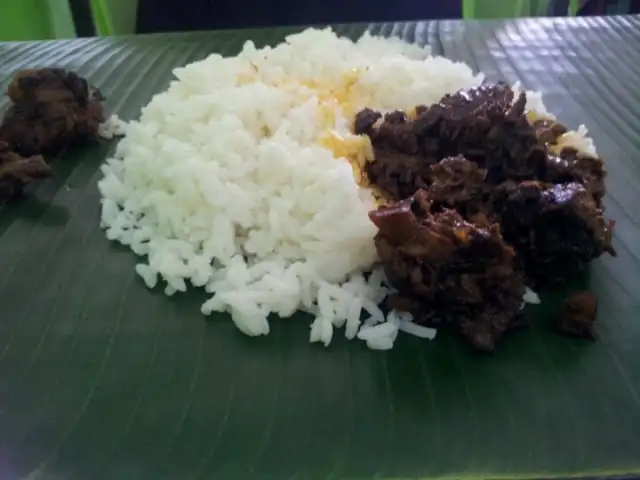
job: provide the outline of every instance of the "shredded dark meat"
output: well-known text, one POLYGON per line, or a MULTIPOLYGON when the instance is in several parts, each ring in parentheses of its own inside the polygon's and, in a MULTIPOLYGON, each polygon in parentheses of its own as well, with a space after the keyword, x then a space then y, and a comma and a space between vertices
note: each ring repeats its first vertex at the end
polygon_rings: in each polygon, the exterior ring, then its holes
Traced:
MULTIPOLYGON (((604 163, 601 158, 581 154, 574 149, 568 147, 563 149, 559 156, 561 160, 560 164, 556 162, 555 169, 562 165, 564 172, 560 177, 553 177, 558 172, 551 167, 549 173, 547 180, 553 183, 562 183, 571 181, 581 183, 593 197, 597 204, 601 207, 601 202, 606 192, 605 183, 606 171, 604 167, 604 163)), ((553 158, 553 154, 548 157, 553 158)))
POLYGON ((7 95, 12 101, 0 124, 0 204, 20 194, 24 186, 36 180, 51 176, 53 172, 41 155, 54 155, 69 146, 91 138, 97 137, 100 124, 104 121, 103 98, 99 91, 90 87, 87 80, 72 72, 53 68, 23 70, 16 74, 8 88, 7 95))
POLYGON ((87 80, 72 72, 53 69, 32 69, 19 72, 14 78, 8 89, 7 94, 13 103, 5 114, 0 129, 0 140, 9 144, 13 151, 23 156, 29 156, 41 154, 54 154, 73 144, 97 136, 100 124, 104 121, 103 98, 99 91, 90 87, 87 80))
POLYGON ((432 326, 444 325, 453 327, 481 351, 492 351, 504 332, 521 324, 518 314, 524 290, 524 284, 521 276, 514 267, 515 251, 503 241, 497 223, 482 228, 467 222, 454 209, 433 213, 433 204, 427 191, 421 190, 412 197, 391 206, 382 207, 369 215, 379 231, 375 238, 377 250, 389 280, 400 292, 389 299, 390 307, 410 311, 417 322, 432 326))
POLYGON ((505 84, 483 86, 443 97, 436 105, 416 107, 412 112, 392 112, 384 115, 367 108, 356 117, 354 130, 370 137, 375 159, 364 166, 368 182, 384 193, 389 203, 370 215, 380 230, 375 243, 392 285, 400 291, 392 300, 393 307, 414 312, 418 321, 433 323, 437 317, 454 326, 479 349, 491 350, 502 333, 518 322, 519 297, 514 292, 522 290, 523 280, 537 288, 567 281, 587 269, 590 261, 605 253, 616 255, 612 245, 614 223, 605 221, 603 204, 606 173, 602 159, 565 146, 567 127, 552 120, 530 121, 525 112, 526 94, 517 94, 505 84), (463 246, 456 242, 453 224, 464 225, 463 230, 473 237, 492 239, 463 246), (480 287, 478 277, 466 273, 484 271, 481 278, 491 289, 480 287), (469 251, 475 252, 462 266, 459 257, 469 251), (418 214, 415 205, 421 205, 422 213, 418 214), (488 268, 487 262, 501 266, 488 268), (492 253, 480 254, 485 247, 492 253))
MULTIPOLYGON (((414 123, 402 112, 393 112, 386 115, 378 127, 374 126, 382 116, 378 115, 373 124, 368 129, 368 134, 372 141, 376 161, 367 163, 365 167, 365 171, 371 183, 377 186, 390 198, 397 200, 410 196, 419 188, 426 187, 430 165, 437 163, 423 155, 423 149, 418 144, 418 138, 415 133, 414 123)), ((369 110, 365 111, 369 122, 375 117, 369 110)))
POLYGON ((355 133, 360 135, 365 134, 369 134, 372 132, 374 124, 383 116, 379 113, 369 108, 366 108, 357 114, 355 119, 354 128, 355 133))
MULTIPOLYGON (((497 184, 507 179, 524 180, 544 178, 546 163, 546 149, 539 140, 536 131, 524 114, 526 98, 523 92, 515 101, 512 89, 503 83, 445 96, 437 105, 417 107, 415 119, 390 122, 388 114, 378 127, 371 126, 366 133, 370 136, 374 150, 375 160, 364 167, 370 181, 396 201, 415 193, 415 187, 424 188, 428 186, 428 167, 439 162, 443 158, 461 155, 487 171, 486 180, 488 184, 497 184)), ((372 118, 372 113, 368 111, 367 116, 372 118)))
POLYGON ((577 292, 570 296, 566 299, 562 309, 556 319, 556 326, 559 332, 567 336, 590 339, 595 339, 594 327, 597 315, 598 305, 597 299, 593 294, 586 292, 577 292))
POLYGON ((0 204, 20 194, 25 186, 34 181, 51 176, 53 172, 45 162, 42 156, 36 156, 24 158, 9 149, 9 144, 0 141, 0 204))
POLYGON ((489 200, 490 191, 485 181, 487 172, 474 163, 460 156, 443 159, 438 163, 431 166, 428 173, 429 185, 428 189, 429 197, 433 202, 435 207, 439 209, 448 208, 457 210, 465 219, 473 219, 476 215, 486 213, 486 205, 489 200))
POLYGON ((505 240, 516 248, 526 274, 532 285, 546 285, 565 282, 586 271, 590 261, 606 252, 615 254, 611 245, 613 225, 604 220, 603 213, 587 190, 580 183, 570 183, 554 185, 531 181, 518 184, 509 183, 502 186, 502 192, 506 197, 501 207, 501 223, 505 240))
POLYGON ((604 181, 606 176, 606 172, 602 158, 581 154, 575 148, 569 147, 558 148, 558 139, 567 132, 567 128, 562 124, 549 120, 539 120, 533 123, 538 139, 557 153, 549 151, 546 158, 546 166, 544 180, 553 184, 573 182, 582 183, 600 206, 605 193, 604 181))

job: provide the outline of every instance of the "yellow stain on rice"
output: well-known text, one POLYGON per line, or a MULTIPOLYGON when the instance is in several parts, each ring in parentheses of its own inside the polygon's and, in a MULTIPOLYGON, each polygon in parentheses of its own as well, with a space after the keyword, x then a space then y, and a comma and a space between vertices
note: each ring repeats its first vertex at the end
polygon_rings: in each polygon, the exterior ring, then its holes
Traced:
MULTIPOLYGON (((288 77, 274 83, 273 87, 300 91, 301 100, 305 101, 312 97, 317 97, 320 115, 319 122, 322 126, 323 132, 316 141, 319 145, 331 151, 337 159, 346 159, 351 165, 355 179, 359 185, 365 186, 366 178, 364 171, 365 164, 374 159, 373 148, 369 138, 352 134, 342 135, 335 130, 338 115, 343 115, 352 122, 362 102, 358 101, 360 96, 357 88, 364 69, 352 69, 342 75, 339 79, 331 81, 319 81, 312 79, 300 79, 288 77)), ((238 75, 237 80, 239 86, 261 81, 258 69, 255 65, 251 64, 253 72, 238 75)))
POLYGON ((364 171, 365 164, 373 159, 373 149, 369 137, 365 136, 350 135, 345 138, 334 130, 329 130, 320 137, 318 143, 332 152, 337 159, 343 158, 347 160, 350 164, 352 168, 356 182, 361 185, 365 182, 366 178, 364 171))

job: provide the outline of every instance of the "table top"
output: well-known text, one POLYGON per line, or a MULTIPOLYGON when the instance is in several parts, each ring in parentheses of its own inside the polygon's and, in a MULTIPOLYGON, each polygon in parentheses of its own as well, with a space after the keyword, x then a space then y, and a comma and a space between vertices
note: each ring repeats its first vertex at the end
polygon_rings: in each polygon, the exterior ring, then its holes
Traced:
MULTIPOLYGON (((135 255, 108 242, 99 226, 99 167, 116 143, 75 150, 56 160, 54 178, 40 184, 28 197, 0 209, 0 478, 218 478, 422 478, 426 477, 497 478, 640 474, 640 137, 640 17, 626 17, 481 21, 447 21, 339 26, 338 32, 355 38, 365 30, 432 45, 435 52, 468 63, 492 80, 521 81, 527 88, 544 91, 546 103, 562 122, 574 127, 585 123, 608 167, 607 215, 618 223, 614 242, 620 256, 595 261, 587 284, 600 298, 599 342, 587 345, 557 337, 545 329, 560 293, 547 291, 536 313, 536 326, 508 340, 494 357, 479 357, 445 334, 432 343, 402 336, 390 353, 369 352, 362 344, 337 338, 328 349, 308 344, 308 323, 304 317, 273 323, 271 336, 258 339, 243 338, 225 316, 204 321, 198 308, 203 295, 197 292, 173 298, 146 289, 134 274, 135 255)), ((136 118, 142 106, 170 83, 172 69, 214 53, 235 54, 247 38, 259 44, 277 43, 291 28, 0 44, 0 78, 3 86, 18 68, 56 66, 77 70, 105 92, 108 110, 127 120, 136 118)))

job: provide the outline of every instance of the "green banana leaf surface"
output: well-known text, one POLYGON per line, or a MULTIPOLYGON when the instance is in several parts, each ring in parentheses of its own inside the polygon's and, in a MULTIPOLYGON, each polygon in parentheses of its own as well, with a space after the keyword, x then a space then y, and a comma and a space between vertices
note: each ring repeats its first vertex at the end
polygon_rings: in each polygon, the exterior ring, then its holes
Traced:
MULTIPOLYGON (((0 479, 150 479, 503 478, 640 474, 640 89, 640 17, 428 22, 339 26, 337 32, 355 38, 366 30, 431 45, 435 52, 468 63, 492 80, 520 81, 526 88, 544 91, 547 106, 570 128, 585 123, 608 167, 607 216, 617 222, 615 245, 619 255, 594 261, 589 277, 570 288, 589 288, 600 300, 597 343, 566 339, 552 332, 549 325, 565 291, 542 292, 543 303, 526 310, 534 325, 507 338, 494 356, 478 356, 456 338, 443 333, 430 342, 401 334, 391 352, 370 352, 362 342, 349 342, 338 333, 329 347, 308 344, 309 318, 274 319, 270 336, 250 339, 237 331, 227 315, 202 316, 199 307, 205 294, 198 290, 169 298, 160 289, 148 290, 134 273, 135 254, 107 240, 99 226, 100 197, 96 186, 102 162, 115 147, 115 141, 77 148, 54 160, 55 175, 19 201, 0 208, 0 479)), ((56 66, 76 70, 105 92, 108 111, 133 120, 152 96, 168 87, 174 68, 215 53, 236 54, 248 38, 260 45, 279 43, 291 28, 24 43, 0 44, 0 80, 4 89, 15 71, 28 67, 56 66)))

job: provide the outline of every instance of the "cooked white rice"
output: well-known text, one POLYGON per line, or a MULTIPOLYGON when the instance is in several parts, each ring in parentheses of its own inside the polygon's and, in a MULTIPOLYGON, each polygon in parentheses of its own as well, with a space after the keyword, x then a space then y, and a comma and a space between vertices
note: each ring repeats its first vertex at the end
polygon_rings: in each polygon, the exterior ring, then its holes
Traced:
MULTIPOLYGON (((386 318, 378 306, 390 290, 379 268, 365 278, 376 258, 373 237, 376 232, 366 213, 375 206, 370 192, 358 187, 354 172, 345 158, 368 155, 367 142, 348 131, 354 114, 363 107, 387 110, 437 102, 444 94, 476 86, 484 79, 464 64, 429 55, 428 49, 394 40, 365 35, 355 43, 326 30, 309 30, 289 37, 280 45, 258 49, 249 41, 238 56, 226 58, 216 55, 174 71, 177 79, 143 109, 140 121, 130 123, 114 157, 103 166, 104 178, 98 183, 102 197, 102 224, 108 238, 129 246, 142 259, 135 269, 150 289, 163 279, 167 296, 191 287, 203 287, 213 296, 202 305, 203 314, 228 311, 237 327, 249 336, 269 334, 268 314, 289 317, 300 309, 313 315, 310 340, 329 345, 335 327, 344 327, 347 338, 361 337, 371 348, 390 349, 399 330, 430 339, 436 331, 412 324, 410 315, 392 312, 386 318), (362 316, 366 324, 358 333, 362 316)), ((536 109, 545 110, 540 97, 536 96, 536 109)), ((114 120, 107 134, 116 131, 114 120)))
POLYGON ((122 120, 116 115, 111 115, 104 123, 100 125, 98 132, 99 136, 105 139, 113 139, 114 137, 125 136, 128 124, 122 120))

